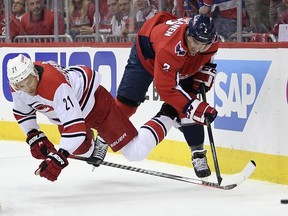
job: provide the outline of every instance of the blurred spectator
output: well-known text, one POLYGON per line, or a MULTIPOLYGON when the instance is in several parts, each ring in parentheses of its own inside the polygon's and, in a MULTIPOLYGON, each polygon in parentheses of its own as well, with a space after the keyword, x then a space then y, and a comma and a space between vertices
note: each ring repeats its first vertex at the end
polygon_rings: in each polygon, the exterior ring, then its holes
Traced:
POLYGON ((184 14, 183 13, 183 11, 184 7, 183 9, 184 0, 163 0, 165 1, 161 1, 163 2, 164 6, 161 6, 163 7, 163 11, 165 11, 169 12, 171 5, 172 7, 172 12, 169 13, 171 13, 178 17, 184 17, 180 15, 184 14), (168 5, 169 6, 166 6, 164 5, 168 5), (168 1, 167 2, 167 3, 164 2, 168 1), (172 3, 173 5, 170 4, 172 3))
MULTIPOLYGON (((228 41, 230 36, 237 31, 237 8, 238 0, 200 0, 199 3, 199 13, 206 14, 210 14, 214 18, 215 28, 219 35, 223 36, 228 41)), ((246 15, 245 10, 243 10, 242 15, 242 21, 243 25, 245 25, 246 15)), ((244 9, 244 1, 242 0, 243 7, 244 9)))
POLYGON ((121 33, 121 29, 125 28, 125 23, 123 22, 121 22, 123 17, 122 12, 121 12, 119 7, 118 0, 107 0, 107 5, 109 13, 112 15, 111 22, 111 34, 116 35, 120 35, 121 33))
POLYGON ((122 25, 121 34, 121 35, 125 37, 129 33, 135 33, 136 26, 135 25, 136 23, 134 11, 133 9, 131 0, 118 0, 118 3, 120 11, 122 14, 122 20, 121 22, 125 23, 122 25))
POLYGON ((277 22, 280 17, 280 16, 282 12, 283 8, 282 0, 270 0, 270 9, 269 14, 270 26, 272 29, 277 22))
POLYGON ((132 11, 132 7, 131 7, 132 5, 131 0, 118 0, 119 9, 124 17, 128 17, 132 15, 132 17, 134 12, 132 11))
MULTIPOLYGON (((106 33, 111 31, 111 23, 112 15, 109 13, 107 5, 107 0, 99 0, 99 15, 100 13, 99 22, 99 28, 100 32, 105 33, 106 35, 106 33)), ((81 33, 81 34, 91 34, 95 32, 95 17, 94 15, 93 24, 93 28, 87 28, 86 31, 87 29, 86 33, 85 33, 82 28, 81 33)), ((94 4, 95 6, 95 0, 87 0, 90 2, 94 4)))
POLYGON ((253 33, 251 39, 252 42, 266 42, 273 41, 273 37, 271 37, 271 34, 275 36, 275 38, 278 38, 279 32, 279 25, 282 24, 288 24, 288 0, 281 0, 281 5, 278 6, 281 7, 281 11, 282 11, 278 20, 277 21, 277 22, 272 30, 266 33, 253 33))
POLYGON ((110 26, 111 28, 110 24, 111 24, 112 15, 109 13, 107 4, 107 0, 99 0, 99 4, 100 10, 99 8, 100 18, 100 22, 99 26, 100 30, 104 30, 105 32, 105 29, 109 29, 110 32, 110 26))
POLYGON ((269 10, 270 12, 270 0, 255 0, 256 4, 256 20, 255 24, 258 31, 258 32, 262 32, 265 33, 270 31, 272 27, 270 25, 269 10))
POLYGON ((136 12, 136 30, 139 30, 142 26, 146 20, 150 19, 152 17, 158 12, 156 6, 153 5, 150 0, 133 0, 133 3, 134 9, 136 12))
POLYGON ((176 2, 176 14, 178 17, 182 17, 187 16, 186 13, 185 8, 186 10, 186 2, 190 2, 190 0, 175 0, 176 2))
POLYGON ((178 13, 178 1, 180 2, 181 1, 180 5, 183 5, 183 1, 185 0, 160 0, 161 1, 157 0, 150 0, 150 3, 152 6, 153 4, 159 13, 160 9, 163 9, 160 11, 163 11, 168 12, 172 14, 177 15, 179 15, 175 13, 178 13), (161 3, 162 8, 159 7, 159 3, 161 3))
POLYGON ((77 35, 82 34, 91 34, 94 32, 94 28, 93 23, 94 23, 95 5, 91 1, 87 0, 70 0, 69 8, 68 10, 69 16, 70 30, 70 34, 73 38, 77 35))
POLYGON ((254 32, 256 31, 255 22, 255 0, 244 0, 245 6, 246 11, 248 16, 247 24, 247 28, 246 26, 245 31, 250 32, 254 32))
POLYGON ((279 30, 279 25, 282 24, 288 24, 288 0, 282 0, 282 6, 281 4, 282 12, 277 22, 274 27, 270 32, 272 34, 276 36, 278 36, 279 30))
POLYGON ((22 17, 26 12, 25 5, 25 0, 14 0, 12 3, 12 13, 20 22, 22 17))
MULTIPOLYGON (((54 35, 54 12, 45 8, 44 4, 44 0, 26 0, 26 4, 27 6, 28 12, 24 14, 21 20, 21 24, 24 30, 23 34, 30 35, 54 35)), ((58 30, 60 35, 65 33, 64 28, 64 20, 63 18, 59 13, 58 18, 58 30)))
POLYGON ((174 3, 175 7, 174 9, 175 11, 175 15, 178 17, 184 17, 185 15, 185 11, 184 7, 185 3, 186 0, 175 0, 175 5, 174 3))
POLYGON ((252 31, 261 33, 265 33, 269 32, 271 28, 270 25, 269 15, 270 7, 270 0, 245 0, 246 9, 249 17, 249 21, 250 25, 252 31))
MULTIPOLYGON (((13 39, 18 35, 19 35, 22 29, 20 24, 19 20, 15 19, 17 18, 11 14, 9 16, 10 21, 9 19, 10 26, 9 24, 10 36, 11 42, 13 42, 13 39)), ((5 36, 6 35, 6 31, 5 14, 5 10, 3 2, 3 0, 0 0, 0 30, 1 36, 5 36)))
POLYGON ((174 13, 179 17, 181 17, 188 16, 193 17, 194 15, 199 13, 199 0, 175 0, 174 6, 175 5, 176 5, 176 9, 174 13))
POLYGON ((225 10, 223 9, 230 9, 234 7, 233 3, 230 1, 227 1, 223 0, 225 1, 205 0, 197 0, 199 9, 198 9, 200 14, 208 14, 213 10, 216 8, 214 6, 214 9, 210 8, 214 5, 212 4, 218 4, 218 6, 222 3, 223 7, 224 5, 222 12, 223 11, 225 10), (225 5, 227 4, 228 7, 224 6, 225 5), (232 5, 230 4, 232 3, 232 5))
POLYGON ((162 4, 162 11, 165 11, 170 13, 176 15, 176 9, 177 1, 175 0, 161 0, 162 4))
MULTIPOLYGON (((213 4, 213 0, 177 0, 178 2, 179 7, 181 7, 181 2, 182 2, 184 13, 182 16, 188 16, 192 17, 197 14, 201 13, 202 14, 208 14, 211 12, 211 8, 213 4)), ((181 9, 180 10, 181 12, 181 9)))
MULTIPOLYGON (((183 0, 183 5, 183 9, 181 10, 179 7, 179 11, 185 11, 184 12, 184 14, 180 15, 181 17, 186 16, 188 16, 193 17, 194 15, 199 13, 199 4, 197 0, 183 0)), ((181 1, 182 1, 182 0, 179 0, 181 1)))

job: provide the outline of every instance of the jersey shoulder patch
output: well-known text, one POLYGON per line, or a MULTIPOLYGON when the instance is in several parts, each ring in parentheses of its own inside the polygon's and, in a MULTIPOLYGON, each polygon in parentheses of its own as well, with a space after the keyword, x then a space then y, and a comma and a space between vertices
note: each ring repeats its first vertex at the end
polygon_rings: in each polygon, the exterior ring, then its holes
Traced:
POLYGON ((182 42, 180 41, 176 44, 175 48, 175 52, 177 56, 185 56, 187 52, 182 46, 182 42))

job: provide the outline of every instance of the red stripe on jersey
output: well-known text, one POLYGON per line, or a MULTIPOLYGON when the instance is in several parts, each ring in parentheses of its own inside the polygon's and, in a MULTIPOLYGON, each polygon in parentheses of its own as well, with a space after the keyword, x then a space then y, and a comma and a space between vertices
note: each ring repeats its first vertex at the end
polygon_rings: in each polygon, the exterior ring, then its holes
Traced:
POLYGON ((161 124, 161 122, 156 119, 152 119, 148 121, 143 127, 145 128, 149 128, 154 134, 155 138, 157 142, 157 144, 161 142, 164 138, 166 135, 166 130, 163 124, 161 124))
POLYGON ((20 118, 23 118, 23 116, 18 115, 14 113, 14 116, 17 121, 22 119, 20 118))
POLYGON ((22 113, 17 114, 16 112, 13 112, 14 117, 20 125, 22 123, 25 121, 33 119, 36 119, 36 115, 34 111, 34 113, 26 114, 20 114, 22 113))
POLYGON ((86 128, 84 120, 83 122, 76 122, 76 123, 63 128, 62 134, 68 135, 71 134, 71 135, 77 133, 84 132, 85 134, 86 128))

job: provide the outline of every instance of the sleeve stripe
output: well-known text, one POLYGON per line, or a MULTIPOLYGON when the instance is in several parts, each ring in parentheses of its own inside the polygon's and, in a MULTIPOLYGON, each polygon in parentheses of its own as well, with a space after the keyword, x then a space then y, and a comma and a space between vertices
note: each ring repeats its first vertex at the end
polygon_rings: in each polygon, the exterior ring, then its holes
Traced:
POLYGON ((151 119, 153 120, 159 124, 162 129, 164 133, 164 136, 168 135, 167 134, 167 130, 164 124, 156 118, 151 119))
POLYGON ((68 133, 62 133, 61 137, 66 138, 71 138, 82 137, 86 137, 86 133, 84 132, 80 133, 72 133, 74 134, 70 133, 72 134, 68 133))
POLYGON ((84 119, 82 118, 77 118, 79 119, 74 119, 70 121, 63 123, 63 127, 65 127, 78 123, 83 123, 84 121, 84 119))
POLYGON ((19 125, 20 124, 24 122, 29 120, 33 120, 36 119, 36 116, 28 116, 30 117, 22 118, 20 119, 22 120, 18 120, 19 125))
POLYGON ((33 109, 31 112, 27 113, 23 113, 17 110, 13 109, 13 112, 18 115, 25 116, 27 116, 35 113, 36 111, 33 109))
POLYGON ((145 125, 140 128, 144 128, 150 131, 154 137, 155 138, 156 146, 159 142, 159 139, 156 133, 151 127, 145 125))

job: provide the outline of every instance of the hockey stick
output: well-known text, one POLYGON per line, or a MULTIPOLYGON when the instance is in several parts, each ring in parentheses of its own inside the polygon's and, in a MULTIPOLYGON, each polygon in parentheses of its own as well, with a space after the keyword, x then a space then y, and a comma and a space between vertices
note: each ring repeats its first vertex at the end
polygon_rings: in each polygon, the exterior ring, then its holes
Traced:
MULTIPOLYGON (((213 137, 212 130, 210 122, 206 120, 207 130, 209 138, 211 150, 213 158, 215 170, 219 186, 220 184, 221 186, 222 178, 220 174, 220 171, 217 157, 216 150, 213 137)), ((202 98, 204 102, 207 102, 206 95, 205 86, 203 83, 200 87, 202 98)))
POLYGON ((239 173, 234 174, 230 176, 229 177, 233 183, 230 183, 225 185, 221 185, 217 183, 206 181, 200 179, 196 179, 192 178, 179 176, 177 175, 171 174, 140 168, 124 165, 104 161, 100 162, 98 159, 90 158, 86 158, 79 156, 74 155, 70 155, 69 157, 77 160, 85 161, 90 164, 101 165, 112 167, 125 170, 130 171, 136 172, 149 175, 156 176, 173 180, 181 181, 184 182, 199 185, 225 190, 230 190, 236 187, 246 180, 254 171, 256 167, 256 165, 254 161, 249 161, 245 168, 239 173))

